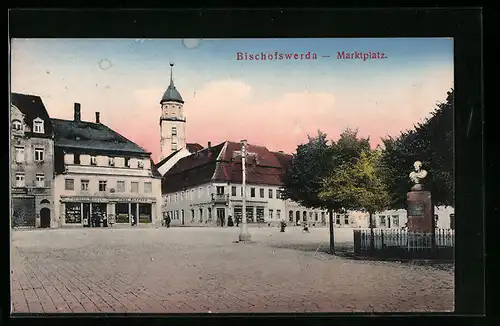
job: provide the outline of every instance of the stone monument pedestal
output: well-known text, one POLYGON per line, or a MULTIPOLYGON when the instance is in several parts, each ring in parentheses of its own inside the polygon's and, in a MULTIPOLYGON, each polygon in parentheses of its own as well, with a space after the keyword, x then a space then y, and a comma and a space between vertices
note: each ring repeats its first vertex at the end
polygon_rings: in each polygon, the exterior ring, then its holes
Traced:
POLYGON ((407 210, 408 230, 411 233, 432 233, 433 229, 433 214, 431 197, 431 193, 422 189, 421 185, 417 184, 411 190, 407 195, 407 202, 408 206, 407 210))

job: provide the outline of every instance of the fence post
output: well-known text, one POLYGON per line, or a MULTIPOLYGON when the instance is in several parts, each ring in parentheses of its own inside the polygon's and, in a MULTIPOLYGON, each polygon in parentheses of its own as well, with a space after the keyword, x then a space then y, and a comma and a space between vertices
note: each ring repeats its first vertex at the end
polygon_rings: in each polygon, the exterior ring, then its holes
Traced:
POLYGON ((381 246, 382 251, 384 248, 384 233, 382 229, 380 232, 381 246))

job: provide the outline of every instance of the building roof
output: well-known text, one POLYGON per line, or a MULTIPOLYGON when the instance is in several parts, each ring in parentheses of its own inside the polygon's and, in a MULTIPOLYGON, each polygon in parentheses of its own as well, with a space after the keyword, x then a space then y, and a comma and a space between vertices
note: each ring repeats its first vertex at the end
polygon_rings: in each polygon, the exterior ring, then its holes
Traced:
POLYGON ((155 164, 155 168, 156 166, 157 168, 161 166, 168 161, 180 151, 181 150, 178 150, 171 153, 171 154, 159 161, 159 162, 155 164))
MULTIPOLYGON (((181 159, 163 176, 162 183, 162 193, 169 193, 211 182, 242 183, 242 163, 239 154, 241 147, 240 143, 227 141, 218 145, 204 149, 181 159)), ((246 165, 247 176, 246 180, 247 184, 280 186, 283 184, 282 179, 282 173, 284 169, 288 167, 291 155, 273 152, 269 151, 266 147, 248 144, 247 149, 248 154, 246 165)))
POLYGON ((173 81, 173 74, 172 70, 173 64, 170 64, 171 68, 170 84, 169 85, 162 97, 160 104, 167 101, 172 101, 180 103, 184 103, 184 102, 180 94, 176 88, 173 81))
POLYGON ((17 93, 11 93, 11 103, 15 106, 25 115, 25 119, 24 123, 33 131, 33 120, 39 117, 44 121, 44 134, 33 134, 38 136, 42 135, 46 137, 51 137, 53 133, 53 127, 50 118, 43 102, 40 96, 17 93))
POLYGON ((198 143, 187 143, 186 146, 187 150, 191 153, 194 153, 203 149, 204 147, 198 143))
POLYGON ((111 153, 117 153, 144 156, 148 156, 152 154, 105 125, 101 123, 96 123, 84 121, 80 121, 56 119, 51 119, 54 128, 55 142, 55 146, 83 151, 93 151, 111 153))
POLYGON ((151 170, 153 177, 161 178, 161 175, 158 170, 156 165, 155 165, 153 160, 151 157, 150 160, 151 170))

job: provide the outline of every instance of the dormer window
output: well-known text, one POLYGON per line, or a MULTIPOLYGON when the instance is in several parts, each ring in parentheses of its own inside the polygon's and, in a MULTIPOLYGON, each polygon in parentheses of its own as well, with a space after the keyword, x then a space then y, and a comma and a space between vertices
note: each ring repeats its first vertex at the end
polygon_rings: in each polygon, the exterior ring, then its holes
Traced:
POLYGON ((93 165, 97 165, 97 158, 95 156, 91 156, 90 164, 93 165))
POLYGON ((124 158, 125 167, 130 167, 130 158, 124 158))
POLYGON ((13 120, 12 123, 12 130, 18 131, 22 131, 23 127, 23 125, 21 121, 17 120, 13 120))
POLYGON ((36 133, 44 133, 44 121, 42 119, 38 118, 37 118, 33 120, 33 132, 36 133))
POLYGON ((109 166, 115 166, 115 161, 114 157, 109 157, 108 162, 109 166))

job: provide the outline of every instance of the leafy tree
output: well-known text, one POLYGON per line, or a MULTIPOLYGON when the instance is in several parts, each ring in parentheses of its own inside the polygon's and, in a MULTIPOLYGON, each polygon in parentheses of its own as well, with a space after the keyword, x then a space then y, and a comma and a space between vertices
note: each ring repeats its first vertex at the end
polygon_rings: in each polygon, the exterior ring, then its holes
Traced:
POLYGON ((330 227, 330 253, 334 252, 333 212, 343 209, 342 203, 332 200, 325 200, 318 197, 322 187, 324 178, 328 176, 332 170, 343 165, 345 163, 352 163, 361 156, 362 151, 370 148, 369 139, 358 139, 357 134, 357 130, 346 129, 341 135, 337 142, 329 142, 325 133, 319 131, 316 137, 308 137, 308 142, 298 146, 296 151, 293 155, 291 163, 289 167, 285 172, 283 178, 284 182, 283 193, 284 197, 295 201, 306 207, 323 208, 328 210, 330 227))
POLYGON ((333 167, 334 162, 333 159, 334 152, 330 144, 328 144, 327 135, 319 130, 317 137, 308 137, 308 142, 297 147, 296 153, 294 153, 289 167, 285 172, 283 177, 284 185, 282 191, 284 198, 290 199, 306 207, 310 207, 328 209, 330 224, 330 251, 333 255, 334 249, 333 228, 333 211, 341 208, 336 202, 321 200, 318 195, 321 188, 323 179, 333 167))
POLYGON ((400 136, 395 138, 389 137, 383 140, 385 147, 382 161, 388 172, 385 176, 385 181, 389 188, 392 208, 406 208, 406 194, 410 189, 412 184, 408 176, 416 159, 422 161, 424 169, 428 170, 428 176, 423 180, 425 188, 431 192, 433 205, 454 205, 454 183, 453 160, 453 88, 448 94, 445 102, 437 104, 436 110, 423 122, 416 125, 414 129, 403 132, 400 136))
POLYGON ((381 163, 382 152, 378 150, 372 151, 362 151, 361 157, 353 164, 347 162, 339 168, 334 169, 330 175, 325 179, 319 197, 324 200, 339 202, 345 209, 356 210, 363 210, 369 212, 371 236, 371 246, 374 250, 373 218, 373 214, 386 210, 390 204, 390 197, 384 182, 383 176, 387 173, 381 163))
POLYGON ((354 163, 360 158, 362 153, 371 149, 369 138, 358 138, 358 129, 353 129, 347 128, 341 133, 338 142, 332 142, 332 147, 335 154, 334 157, 334 166, 339 166, 345 163, 354 163))

